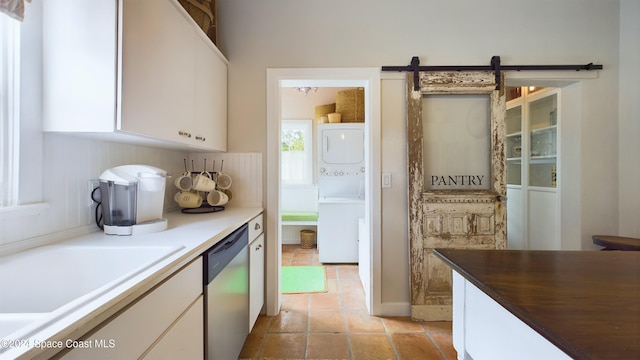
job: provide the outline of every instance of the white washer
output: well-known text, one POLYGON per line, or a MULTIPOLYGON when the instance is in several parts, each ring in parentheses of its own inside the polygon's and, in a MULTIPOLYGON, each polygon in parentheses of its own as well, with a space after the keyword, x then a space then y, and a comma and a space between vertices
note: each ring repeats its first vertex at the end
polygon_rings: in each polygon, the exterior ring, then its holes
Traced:
POLYGON ((360 218, 364 217, 364 199, 351 197, 344 197, 340 198, 320 198, 318 205, 318 226, 317 243, 320 263, 358 263, 358 258, 359 247, 358 240, 358 222, 360 218))
POLYGON ((364 191, 365 169, 364 123, 343 123, 341 124, 324 124, 318 125, 318 164, 319 168, 318 191, 319 195, 318 210, 318 229, 317 238, 319 261, 323 263, 357 263, 359 250, 358 237, 358 219, 364 217, 364 191))

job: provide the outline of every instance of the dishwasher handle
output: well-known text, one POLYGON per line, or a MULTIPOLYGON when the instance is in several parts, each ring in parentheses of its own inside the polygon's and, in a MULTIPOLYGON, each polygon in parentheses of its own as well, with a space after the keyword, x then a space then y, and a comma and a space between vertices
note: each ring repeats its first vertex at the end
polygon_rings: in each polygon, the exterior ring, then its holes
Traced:
POLYGON ((238 253, 248 246, 248 224, 244 224, 244 225, 203 253, 204 267, 203 281, 205 286, 209 284, 224 268, 228 264, 229 264, 238 253))

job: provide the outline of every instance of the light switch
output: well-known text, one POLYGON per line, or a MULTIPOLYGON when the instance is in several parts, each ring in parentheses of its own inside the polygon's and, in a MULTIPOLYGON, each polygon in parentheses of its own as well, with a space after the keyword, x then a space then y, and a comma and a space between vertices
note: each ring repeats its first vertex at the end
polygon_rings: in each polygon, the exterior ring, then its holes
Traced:
POLYGON ((382 173, 382 188, 391 188, 391 174, 389 173, 382 173))

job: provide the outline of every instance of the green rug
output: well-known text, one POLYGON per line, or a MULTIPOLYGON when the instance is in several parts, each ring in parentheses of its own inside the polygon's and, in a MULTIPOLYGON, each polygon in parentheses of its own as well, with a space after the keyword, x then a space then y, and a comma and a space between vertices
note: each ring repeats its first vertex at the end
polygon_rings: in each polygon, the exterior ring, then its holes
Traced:
POLYGON ((326 273, 323 266, 283 266, 281 269, 281 293, 302 293, 325 292, 327 291, 326 273))

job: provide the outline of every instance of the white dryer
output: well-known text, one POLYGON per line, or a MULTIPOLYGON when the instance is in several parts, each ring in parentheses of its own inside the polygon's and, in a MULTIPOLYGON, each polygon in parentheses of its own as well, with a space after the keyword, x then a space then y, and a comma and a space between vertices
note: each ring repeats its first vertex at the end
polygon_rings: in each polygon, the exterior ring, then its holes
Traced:
POLYGON ((365 160, 364 137, 364 123, 342 123, 340 124, 324 124, 318 125, 318 182, 320 198, 333 197, 364 197, 364 189, 365 160))
POLYGON ((364 123, 342 123, 340 124, 322 124, 318 126, 318 193, 319 197, 318 210, 318 227, 317 242, 320 262, 327 263, 353 263, 358 262, 358 219, 364 217, 364 201, 365 191, 364 187, 365 173, 364 123))

